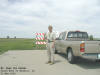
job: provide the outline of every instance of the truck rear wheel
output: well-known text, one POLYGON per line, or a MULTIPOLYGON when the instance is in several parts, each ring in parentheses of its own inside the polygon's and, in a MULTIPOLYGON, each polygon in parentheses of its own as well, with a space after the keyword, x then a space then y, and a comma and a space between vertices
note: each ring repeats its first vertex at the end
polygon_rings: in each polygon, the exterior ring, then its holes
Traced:
POLYGON ((75 62, 75 58, 73 54, 72 49, 69 49, 67 53, 67 59, 69 63, 74 64, 75 62))

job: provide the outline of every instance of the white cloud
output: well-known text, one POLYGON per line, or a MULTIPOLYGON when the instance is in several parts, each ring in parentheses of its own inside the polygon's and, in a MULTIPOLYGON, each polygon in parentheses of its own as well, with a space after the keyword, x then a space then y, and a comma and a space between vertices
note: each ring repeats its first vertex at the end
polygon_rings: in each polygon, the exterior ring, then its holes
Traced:
POLYGON ((46 32, 47 30, 48 25, 51 24, 54 26, 54 30, 56 31, 73 30, 80 30, 89 32, 89 34, 92 34, 97 37, 100 37, 99 34, 100 29, 99 31, 100 25, 99 27, 100 21, 99 23, 100 15, 100 4, 99 0, 0 0, 0 31, 2 35, 0 35, 0 37, 4 37, 8 35, 8 34, 12 36, 12 37, 16 35, 18 37, 33 37, 33 32, 46 32))

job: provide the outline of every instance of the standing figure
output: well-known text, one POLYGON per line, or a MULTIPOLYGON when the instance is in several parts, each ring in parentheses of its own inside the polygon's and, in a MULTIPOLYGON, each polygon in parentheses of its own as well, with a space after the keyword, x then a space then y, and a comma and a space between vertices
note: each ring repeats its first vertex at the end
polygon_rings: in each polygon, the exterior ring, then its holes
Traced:
POLYGON ((46 35, 47 43, 47 48, 48 60, 47 64, 52 64, 50 65, 54 64, 54 56, 55 44, 55 40, 56 36, 54 32, 53 31, 52 32, 53 28, 50 24, 48 27, 49 33, 48 31, 46 35))

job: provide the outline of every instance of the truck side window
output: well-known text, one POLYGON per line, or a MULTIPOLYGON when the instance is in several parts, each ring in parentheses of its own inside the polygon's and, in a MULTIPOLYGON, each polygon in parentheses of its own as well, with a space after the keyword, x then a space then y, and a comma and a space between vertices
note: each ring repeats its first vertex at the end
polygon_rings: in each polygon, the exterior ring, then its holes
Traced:
POLYGON ((62 38, 64 40, 65 40, 66 34, 66 32, 64 32, 62 38))
POLYGON ((59 39, 62 39, 63 35, 63 33, 61 33, 59 37, 59 39))

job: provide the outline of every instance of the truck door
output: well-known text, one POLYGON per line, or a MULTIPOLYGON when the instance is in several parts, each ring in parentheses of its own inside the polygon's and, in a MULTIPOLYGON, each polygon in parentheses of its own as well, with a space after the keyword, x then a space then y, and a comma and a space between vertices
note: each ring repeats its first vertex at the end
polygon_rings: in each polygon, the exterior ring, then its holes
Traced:
POLYGON ((56 39, 56 48, 60 53, 61 51, 61 43, 63 35, 63 33, 61 33, 58 39, 57 41, 56 39))
POLYGON ((66 34, 66 32, 63 32, 61 42, 60 40, 60 44, 61 52, 64 53, 65 52, 66 44, 65 45, 66 39, 65 40, 66 34))

